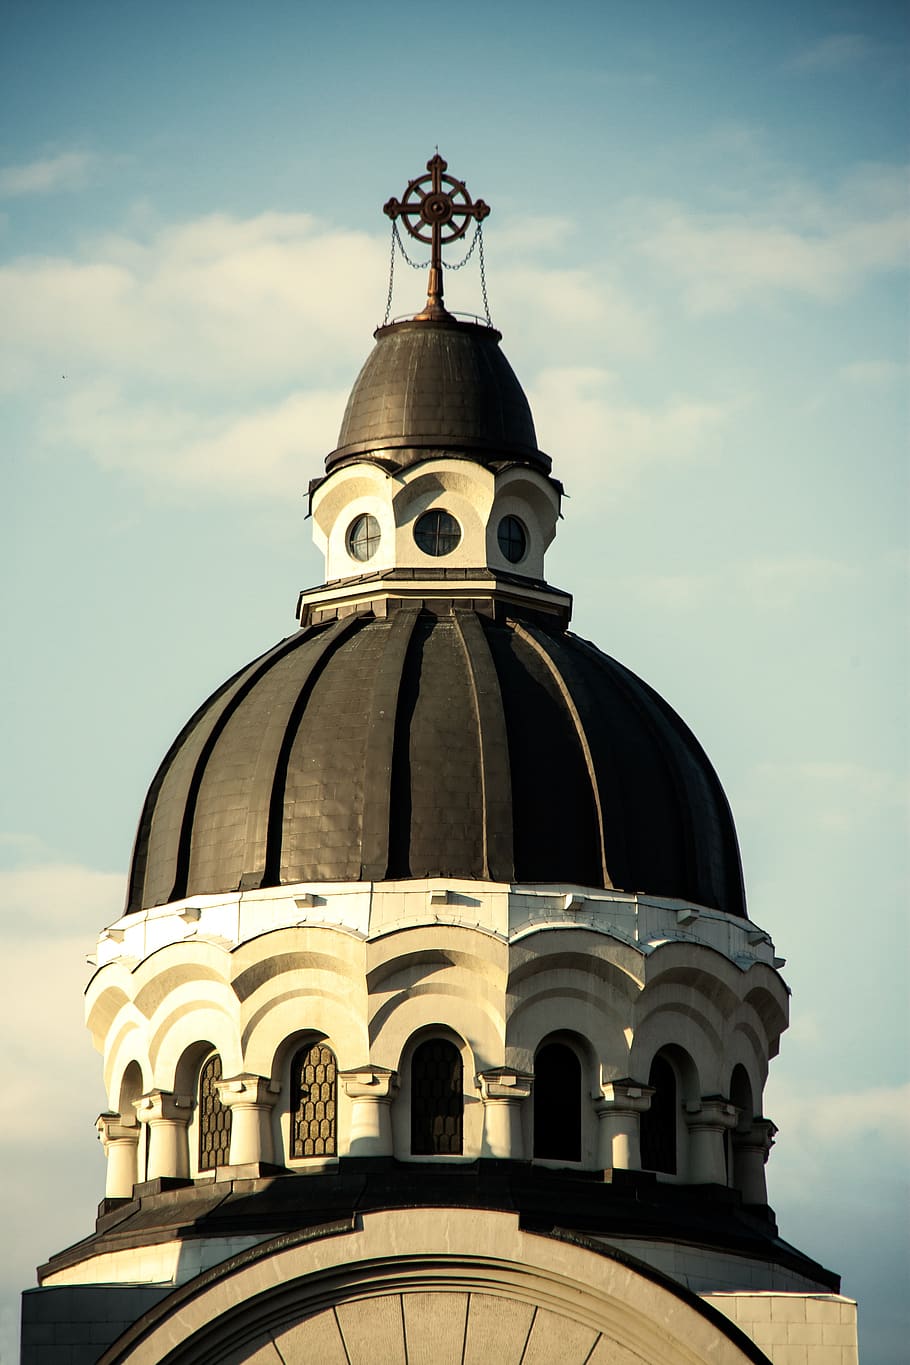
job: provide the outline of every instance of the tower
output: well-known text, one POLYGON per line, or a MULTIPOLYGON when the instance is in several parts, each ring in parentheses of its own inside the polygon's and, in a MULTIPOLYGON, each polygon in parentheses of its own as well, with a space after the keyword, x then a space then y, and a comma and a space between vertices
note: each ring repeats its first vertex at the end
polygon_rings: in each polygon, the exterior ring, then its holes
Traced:
POLYGON ((747 917, 735 827, 720 782, 699 744, 676 713, 631 671, 570 632, 571 596, 547 583, 545 562, 563 497, 524 395, 490 322, 457 318, 444 307, 442 249, 488 215, 438 156, 385 212, 432 248, 427 303, 416 316, 383 325, 351 393, 336 446, 309 492, 315 539, 325 555, 325 583, 299 594, 297 631, 229 678, 193 715, 165 756, 141 809, 124 916, 102 933, 85 1009, 103 1063, 110 1108, 97 1119, 108 1175, 95 1233, 46 1264, 24 1310, 24 1362, 39 1361, 40 1328, 54 1327, 61 1362, 346 1361, 774 1361, 796 1345, 835 1365, 855 1358, 854 1311, 831 1274, 779 1239, 763 1176, 774 1133, 760 1097, 787 1018, 787 993, 770 938, 747 917))

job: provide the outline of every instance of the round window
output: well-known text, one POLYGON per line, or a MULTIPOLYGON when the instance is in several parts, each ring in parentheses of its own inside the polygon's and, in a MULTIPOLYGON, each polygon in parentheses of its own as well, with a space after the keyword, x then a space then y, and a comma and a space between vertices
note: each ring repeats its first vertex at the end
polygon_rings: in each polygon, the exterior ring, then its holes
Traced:
POLYGON ((521 521, 513 515, 506 515, 499 523, 497 535, 499 548, 504 557, 511 563, 517 563, 524 558, 527 548, 527 533, 521 521))
POLYGON ((380 528, 377 519, 369 514, 362 514, 351 523, 347 535, 347 545, 349 553, 354 559, 362 562, 368 560, 376 553, 380 540, 380 528))
POLYGON ((424 553, 437 557, 446 555, 455 550, 461 540, 461 530, 455 518, 442 509, 434 509, 422 515, 418 520, 414 529, 414 537, 418 546, 424 553))

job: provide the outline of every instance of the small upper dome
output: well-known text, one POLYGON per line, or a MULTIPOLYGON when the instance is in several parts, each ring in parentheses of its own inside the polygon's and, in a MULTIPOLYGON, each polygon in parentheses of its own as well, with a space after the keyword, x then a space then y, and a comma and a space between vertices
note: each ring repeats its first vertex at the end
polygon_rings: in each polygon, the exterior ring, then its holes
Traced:
POLYGON ((137 835, 127 909, 131 911, 199 894, 304 882, 379 880, 440 876, 605 887, 677 898, 745 915, 739 854, 733 821, 719 780, 691 732, 669 706, 631 672, 584 641, 532 618, 504 618, 461 609, 438 613, 403 605, 383 619, 367 612, 299 631, 233 677, 203 705, 173 744, 149 790, 137 835))
POLYGON ((375 332, 376 344, 354 384, 343 419, 336 449, 326 459, 326 471, 375 453, 400 469, 435 454, 462 455, 482 463, 520 461, 547 473, 551 464, 549 457, 539 450, 531 411, 522 387, 498 344, 502 336, 494 328, 446 317, 431 319, 419 318, 382 327, 375 332))

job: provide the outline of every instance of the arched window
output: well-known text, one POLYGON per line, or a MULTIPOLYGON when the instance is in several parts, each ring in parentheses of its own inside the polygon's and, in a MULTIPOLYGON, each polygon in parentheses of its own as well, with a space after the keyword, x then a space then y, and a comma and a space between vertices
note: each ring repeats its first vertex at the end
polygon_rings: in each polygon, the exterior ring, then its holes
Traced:
POLYGON ((581 1063, 573 1049, 564 1044, 553 1042, 542 1046, 535 1056, 533 1098, 533 1153, 535 1158, 574 1161, 581 1161, 581 1063))
POLYGON ((463 1091, 463 1069, 461 1056, 457 1048, 445 1039, 433 1038, 419 1044, 413 1055, 411 1065, 411 1152, 415 1155, 460 1155, 462 1151, 463 1091))
POLYGON ((222 1076, 221 1060, 219 1054, 211 1054, 203 1064, 199 1074, 198 1095, 198 1115, 199 1149, 198 1168, 200 1172, 214 1170, 217 1166, 229 1164, 231 1125, 231 1111, 222 1104, 216 1083, 222 1076))
POLYGON ((641 1115, 641 1160, 643 1169, 672 1174, 677 1172, 677 1134, 678 1088, 676 1072, 668 1060, 659 1055, 652 1060, 648 1085, 654 1089, 649 1109, 641 1115))
POLYGON ((336 1152, 336 1115, 337 1069, 335 1056, 331 1049, 323 1043, 314 1043, 299 1050, 292 1059, 290 1093, 291 1115, 290 1156, 296 1158, 334 1156, 336 1152))
POLYGON ((740 1110, 735 1131, 726 1130, 724 1134, 727 1182, 741 1190, 745 1187, 746 1177, 742 1161, 738 1159, 737 1135, 748 1134, 752 1128, 755 1116, 753 1095, 751 1083, 747 1070, 740 1062, 733 1067, 730 1085, 730 1101, 740 1110))

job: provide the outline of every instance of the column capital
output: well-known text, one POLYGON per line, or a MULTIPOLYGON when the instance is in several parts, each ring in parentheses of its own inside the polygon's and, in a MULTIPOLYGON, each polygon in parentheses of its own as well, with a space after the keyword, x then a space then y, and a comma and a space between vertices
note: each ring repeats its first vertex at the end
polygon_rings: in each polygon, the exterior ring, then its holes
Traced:
POLYGON ((761 1152, 766 1161, 778 1131, 777 1126, 768 1118, 756 1116, 750 1124, 738 1127, 733 1130, 732 1137, 733 1142, 736 1147, 746 1149, 754 1149, 761 1152))
POLYGON ((476 1075, 475 1080, 484 1101, 496 1101, 517 1102, 527 1099, 531 1093, 533 1082, 533 1076, 511 1068, 501 1067, 491 1069, 476 1075))
POLYGON ((177 1094, 156 1089, 146 1093, 134 1102, 138 1120, 145 1123, 168 1122, 188 1123, 194 1107, 194 1102, 191 1096, 177 1094))
POLYGON ((653 1088, 631 1078, 624 1078, 601 1083, 600 1092, 592 1095, 593 1107, 599 1116, 611 1113, 632 1113, 639 1114, 648 1110, 650 1106, 651 1098, 655 1092, 653 1088))
POLYGON ((141 1129, 136 1119, 124 1121, 123 1117, 119 1113, 109 1112, 104 1112, 98 1116, 95 1125, 97 1135, 105 1151, 112 1142, 121 1141, 138 1143, 141 1129))
POLYGON ((720 1131, 734 1129, 739 1120, 740 1110, 727 1099, 719 1095, 702 1096, 700 1100, 687 1102, 684 1107, 684 1118, 690 1130, 704 1129, 720 1131))
POLYGON ((216 1081, 215 1085, 222 1104, 228 1108, 248 1106, 260 1107, 265 1106, 270 1107, 276 1103, 281 1088, 280 1083, 269 1078, 250 1073, 242 1073, 234 1077, 216 1081))
POLYGON ((350 1099, 367 1098, 378 1100, 392 1100, 399 1090, 399 1080, 397 1071, 376 1065, 368 1064, 361 1067, 351 1069, 339 1073, 345 1092, 350 1099))

